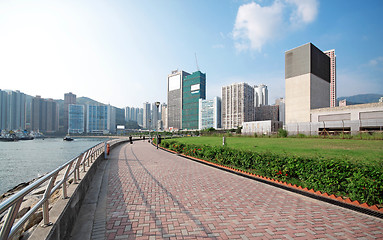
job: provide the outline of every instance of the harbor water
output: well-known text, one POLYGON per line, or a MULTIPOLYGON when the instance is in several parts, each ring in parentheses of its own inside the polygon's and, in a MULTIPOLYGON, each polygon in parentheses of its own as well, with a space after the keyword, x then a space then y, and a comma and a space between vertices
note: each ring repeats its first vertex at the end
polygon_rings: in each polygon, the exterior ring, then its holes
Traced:
POLYGON ((12 188, 21 183, 26 182, 43 175, 55 169, 64 163, 79 155, 81 153, 100 142, 104 141, 107 139, 93 138, 78 138, 73 141, 65 141, 61 138, 47 138, 43 139, 37 139, 24 141, 10 142, 0 142, 0 195, 12 188))

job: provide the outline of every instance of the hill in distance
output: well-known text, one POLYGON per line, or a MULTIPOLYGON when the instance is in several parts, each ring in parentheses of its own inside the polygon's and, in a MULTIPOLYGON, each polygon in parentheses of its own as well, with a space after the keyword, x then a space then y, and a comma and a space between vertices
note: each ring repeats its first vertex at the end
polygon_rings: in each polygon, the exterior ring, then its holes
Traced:
POLYGON ((338 101, 346 99, 347 105, 352 105, 359 104, 370 103, 379 102, 380 97, 383 97, 383 94, 360 94, 356 95, 344 97, 341 97, 337 98, 337 102, 338 101))
POLYGON ((82 105, 102 105, 104 104, 97 101, 87 97, 80 97, 76 99, 76 103, 82 105))

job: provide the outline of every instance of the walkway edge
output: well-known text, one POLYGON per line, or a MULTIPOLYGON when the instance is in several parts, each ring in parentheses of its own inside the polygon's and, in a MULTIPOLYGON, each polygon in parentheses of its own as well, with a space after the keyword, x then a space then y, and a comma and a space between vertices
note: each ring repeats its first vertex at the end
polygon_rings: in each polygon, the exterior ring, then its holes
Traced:
POLYGON ((348 198, 349 199, 344 199, 341 197, 337 197, 334 195, 330 195, 326 193, 322 193, 319 191, 314 191, 313 189, 309 189, 279 181, 274 179, 250 173, 244 171, 214 163, 186 155, 158 146, 158 148, 164 151, 178 155, 181 157, 197 162, 222 170, 251 179, 273 186, 292 192, 302 195, 325 202, 358 212, 379 218, 383 219, 383 209, 378 209, 375 205, 371 207, 364 203, 362 204, 357 201, 352 201, 348 198))

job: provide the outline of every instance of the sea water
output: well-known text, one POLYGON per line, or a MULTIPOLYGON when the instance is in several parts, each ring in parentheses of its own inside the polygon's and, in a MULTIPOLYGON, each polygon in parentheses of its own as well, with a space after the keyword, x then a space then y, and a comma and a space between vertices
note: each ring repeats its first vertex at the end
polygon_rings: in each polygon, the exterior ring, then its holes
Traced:
POLYGON ((73 141, 65 141, 61 138, 46 138, 44 139, 38 139, 13 142, 0 142, 0 195, 19 184, 41 176, 55 169, 61 165, 77 156, 91 147, 107 139, 93 138, 77 138, 73 141))

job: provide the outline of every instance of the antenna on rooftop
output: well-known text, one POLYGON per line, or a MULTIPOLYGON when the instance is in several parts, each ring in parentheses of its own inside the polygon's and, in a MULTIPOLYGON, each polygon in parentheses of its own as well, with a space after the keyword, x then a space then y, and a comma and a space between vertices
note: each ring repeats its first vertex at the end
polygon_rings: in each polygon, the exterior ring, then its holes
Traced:
POLYGON ((200 70, 198 65, 197 56, 195 52, 195 59, 196 63, 197 71, 201 71, 200 70))

